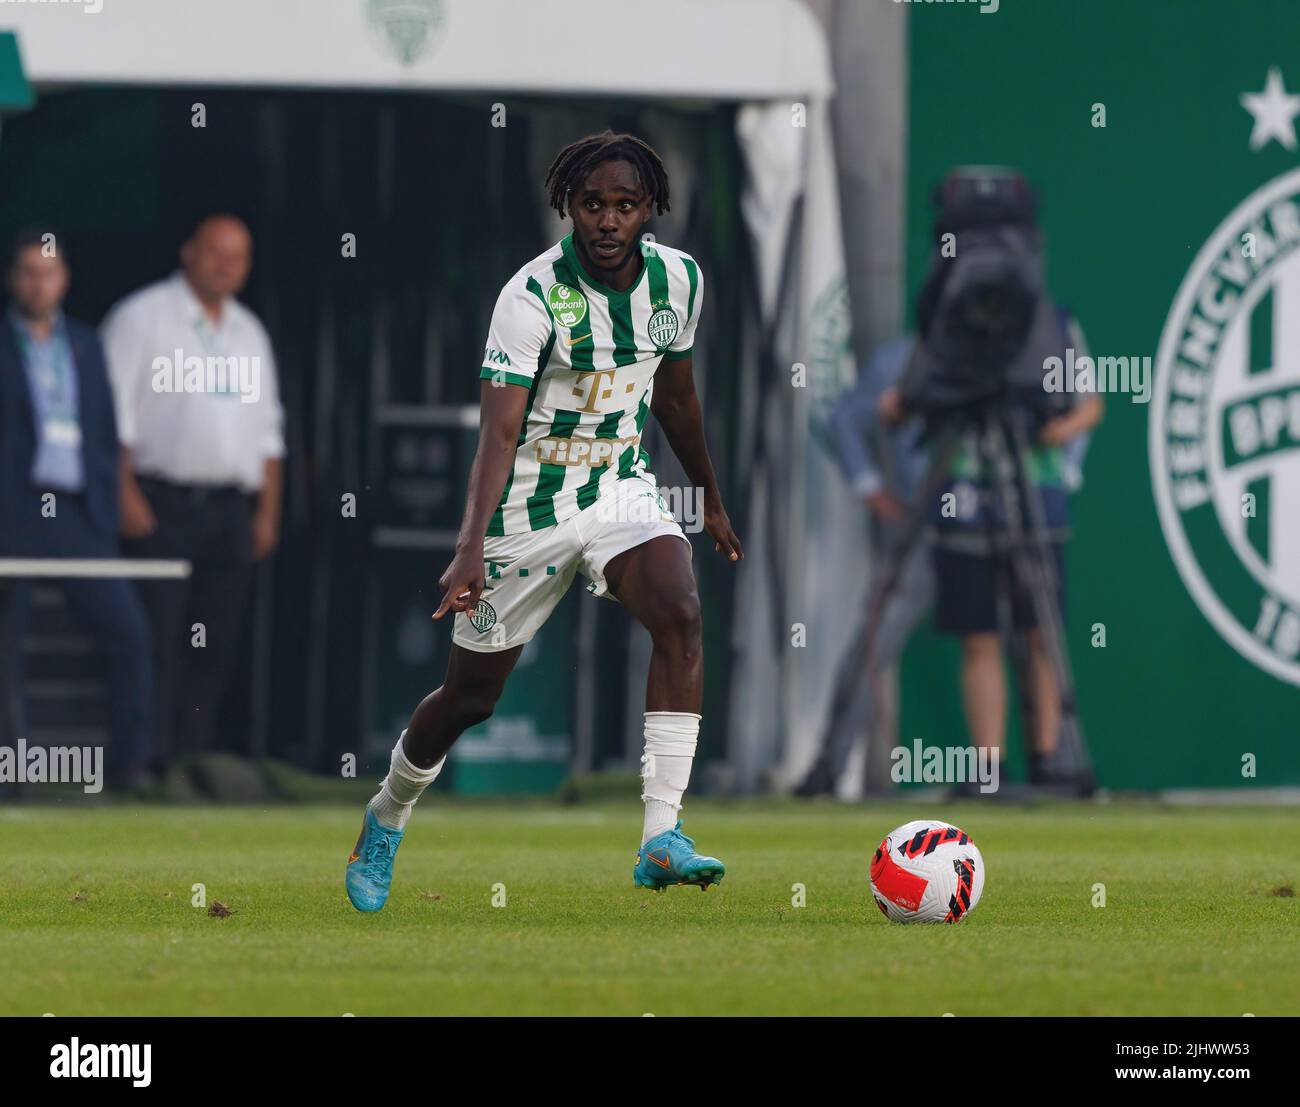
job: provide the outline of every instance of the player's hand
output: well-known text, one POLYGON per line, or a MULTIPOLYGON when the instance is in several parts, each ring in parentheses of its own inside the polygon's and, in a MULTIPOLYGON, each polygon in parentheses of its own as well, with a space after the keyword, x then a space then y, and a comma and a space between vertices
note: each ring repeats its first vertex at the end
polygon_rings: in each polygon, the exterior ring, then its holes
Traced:
POLYGON ((890 523, 902 520, 906 514, 906 509, 903 504, 887 491, 881 489, 865 497, 865 501, 870 511, 883 522, 890 523))
POLYGON ((472 609, 477 603, 485 585, 482 547, 457 551, 453 560, 438 582, 444 593, 440 604, 432 619, 440 620, 447 611, 464 612, 472 609))
POLYGON ((706 504, 704 515, 704 527, 715 540, 715 550, 725 555, 732 561, 738 561, 744 556, 740 541, 732 528, 728 515, 720 503, 710 505, 706 504))

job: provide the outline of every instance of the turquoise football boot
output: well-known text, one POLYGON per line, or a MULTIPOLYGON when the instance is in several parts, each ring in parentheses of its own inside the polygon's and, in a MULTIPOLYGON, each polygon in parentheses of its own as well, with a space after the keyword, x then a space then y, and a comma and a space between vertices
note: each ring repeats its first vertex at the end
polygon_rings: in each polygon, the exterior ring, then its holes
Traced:
POLYGON ((634 869, 634 885, 660 891, 671 885, 698 885, 703 892, 710 886, 720 882, 725 873, 725 865, 716 858, 697 854, 693 840, 680 832, 682 824, 680 819, 673 830, 663 832, 645 843, 640 849, 634 869))
POLYGON ((396 851, 404 835, 404 831, 392 830, 379 823, 371 809, 367 807, 361 833, 348 860, 345 879, 346 890, 349 900, 358 911, 370 913, 380 911, 388 897, 396 851))

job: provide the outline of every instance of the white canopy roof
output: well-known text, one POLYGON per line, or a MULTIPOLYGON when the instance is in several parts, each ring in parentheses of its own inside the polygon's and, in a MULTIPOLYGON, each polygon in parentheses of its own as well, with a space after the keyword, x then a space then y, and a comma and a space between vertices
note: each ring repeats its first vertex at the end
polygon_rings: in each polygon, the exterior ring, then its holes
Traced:
POLYGON ((27 75, 34 85, 123 84, 475 90, 745 100, 821 98, 833 90, 825 37, 811 12, 796 0, 609 0, 588 7, 558 0, 73 0, 0 3, 0 30, 16 29, 27 75))

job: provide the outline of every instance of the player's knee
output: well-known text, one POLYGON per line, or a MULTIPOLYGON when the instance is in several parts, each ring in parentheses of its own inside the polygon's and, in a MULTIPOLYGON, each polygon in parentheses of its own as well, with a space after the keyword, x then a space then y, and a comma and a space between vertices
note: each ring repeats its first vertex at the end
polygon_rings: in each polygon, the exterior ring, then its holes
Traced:
POLYGON ((698 596, 693 593, 678 596, 657 606, 653 625, 649 628, 653 639, 658 643, 669 645, 676 650, 694 652, 700 650, 702 639, 702 619, 698 596))
POLYGON ((453 701, 453 710, 457 724, 462 731, 487 720, 493 714, 497 697, 491 690, 478 688, 469 688, 458 692, 453 701))

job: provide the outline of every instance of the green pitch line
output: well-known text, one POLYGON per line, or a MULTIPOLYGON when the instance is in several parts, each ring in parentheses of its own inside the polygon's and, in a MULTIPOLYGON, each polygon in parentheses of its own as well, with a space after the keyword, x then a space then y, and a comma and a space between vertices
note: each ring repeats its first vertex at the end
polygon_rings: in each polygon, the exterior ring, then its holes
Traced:
POLYGON ((345 901, 341 874, 360 816, 345 808, 241 809, 8 807, 0 810, 1 1014, 572 1014, 825 1013, 910 1015, 1049 1014, 1297 1014, 1300 994, 1300 868, 1294 811, 1166 809, 1129 805, 1009 809, 980 805, 796 806, 789 803, 687 804, 686 830, 728 863, 726 881, 708 894, 681 887, 655 897, 630 886, 640 816, 639 807, 439 806, 436 800, 415 815, 398 858, 394 894, 382 914, 359 916, 345 901), (869 899, 868 858, 883 834, 925 814, 952 820, 972 834, 987 861, 988 881, 978 910, 957 928, 889 925, 869 899), (232 913, 220 918, 190 904, 196 882, 232 913), (791 906, 796 883, 806 888, 806 907, 791 906), (1107 907, 1093 907, 1095 884, 1104 884, 1107 907), (494 885, 504 885, 505 906, 493 907, 494 885))

